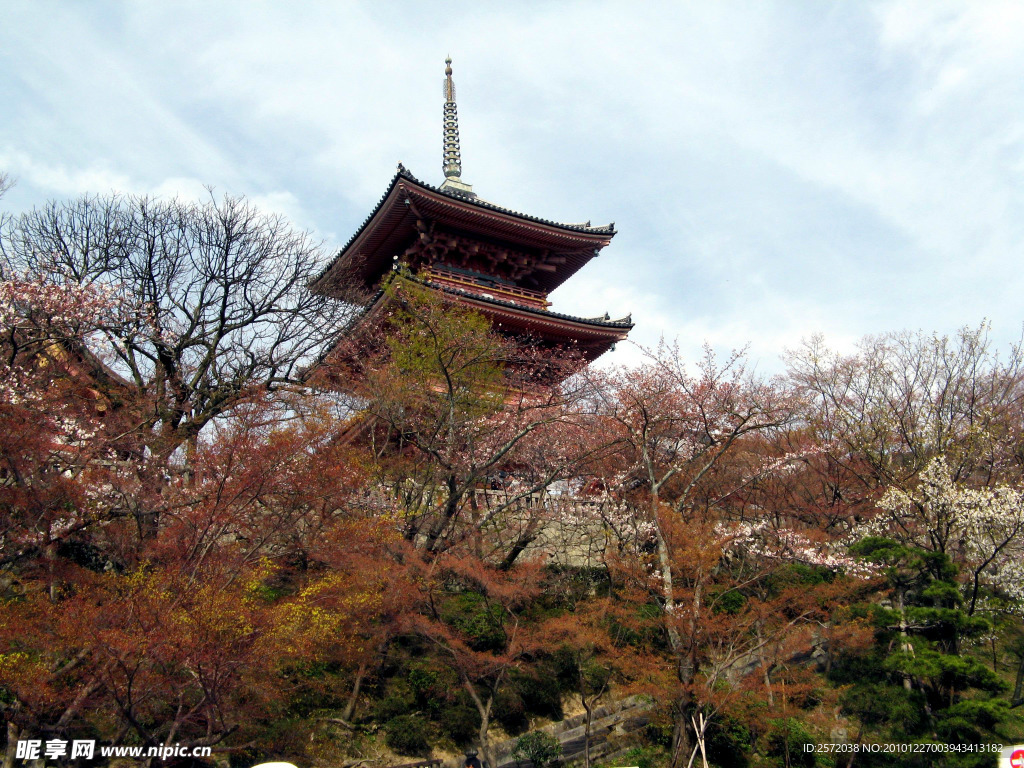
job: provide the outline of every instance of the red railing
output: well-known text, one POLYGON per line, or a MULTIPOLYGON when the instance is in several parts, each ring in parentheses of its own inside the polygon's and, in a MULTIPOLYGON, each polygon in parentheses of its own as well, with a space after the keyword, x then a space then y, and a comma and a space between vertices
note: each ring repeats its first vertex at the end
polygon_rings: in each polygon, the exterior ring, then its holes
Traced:
POLYGON ((471 276, 452 272, 434 266, 423 269, 421 275, 427 279, 433 280, 472 293, 539 308, 545 309, 551 304, 545 299, 547 294, 515 286, 500 284, 494 284, 476 279, 471 276))

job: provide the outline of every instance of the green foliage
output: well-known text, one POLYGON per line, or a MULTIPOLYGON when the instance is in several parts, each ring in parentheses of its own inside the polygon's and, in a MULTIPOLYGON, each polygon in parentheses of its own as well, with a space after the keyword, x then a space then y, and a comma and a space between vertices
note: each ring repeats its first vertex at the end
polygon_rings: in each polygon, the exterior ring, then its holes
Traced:
POLYGON ((557 681, 562 691, 578 695, 582 693, 587 696, 597 695, 607 690, 613 673, 611 668, 590 658, 580 648, 564 645, 556 650, 552 657, 553 667, 557 681))
POLYGON ((996 699, 974 699, 959 702, 948 709, 943 715, 942 721, 936 729, 949 743, 984 743, 986 731, 991 732, 1009 716, 1009 706, 1007 702, 996 699))
POLYGON ((504 379, 502 344, 491 330, 489 321, 479 314, 438 297, 437 293, 404 279, 398 279, 388 289, 398 308, 386 341, 391 359, 400 375, 415 387, 431 381, 441 387, 461 417, 477 418, 499 411, 502 404, 501 389, 504 379))
POLYGON ((894 651, 885 659, 884 666, 887 670, 910 676, 927 683, 935 693, 948 692, 952 695, 971 688, 992 692, 1004 691, 1006 685, 999 677, 978 660, 973 658, 944 653, 916 639, 908 650, 894 651))
POLYGON ((385 696, 377 702, 373 713, 374 719, 381 723, 411 712, 415 704, 415 696, 410 685, 405 680, 393 680, 388 683, 385 696))
POLYGON ((730 717, 712 720, 705 737, 706 750, 710 762, 716 765, 734 768, 747 768, 749 761, 747 756, 751 754, 753 750, 752 736, 749 729, 739 721, 730 717))
POLYGON ((446 601, 441 610, 442 619, 448 624, 466 635, 473 650, 480 651, 499 651, 503 649, 507 641, 503 625, 504 614, 501 606, 495 603, 488 602, 484 596, 476 592, 466 591, 454 595, 446 601))
POLYGON ((499 693, 496 699, 494 717, 509 734, 516 735, 526 730, 529 726, 531 716, 540 716, 555 720, 563 717, 561 701, 563 686, 553 664, 548 670, 542 662, 535 671, 524 672, 515 669, 510 673, 507 684, 499 693), (544 674, 549 670, 552 674, 544 674))
POLYGON ((436 667, 427 662, 418 662, 410 666, 407 679, 410 686, 414 692, 418 697, 426 694, 431 690, 438 680, 439 674, 436 667))
POLYGON ((647 747, 634 747, 630 749, 623 755, 616 759, 614 763, 609 763, 608 766, 636 766, 636 768, 654 768, 662 762, 663 755, 659 749, 655 747, 649 746, 647 747))
POLYGON ((410 756, 426 754, 430 749, 428 723, 416 715, 401 715, 388 721, 385 726, 385 742, 389 748, 401 754, 410 756))
POLYGON ((777 596, 789 587, 808 587, 833 582, 835 578, 835 573, 823 567, 801 563, 785 563, 771 573, 766 581, 769 596, 777 596))
POLYGON ((714 597, 714 608, 716 613, 723 613, 733 615, 739 612, 747 604, 747 598, 743 593, 738 590, 733 589, 720 594, 714 597))
POLYGON ((612 670, 608 667, 591 659, 582 665, 583 692, 587 695, 597 695, 608 689, 612 676, 612 670))
POLYGON ((652 745, 658 747, 669 748, 672 742, 673 726, 670 720, 660 718, 647 725, 644 730, 645 740, 652 745))
POLYGON ((572 650, 564 645, 555 650, 551 657, 552 668, 560 688, 567 691, 574 691, 576 687, 577 668, 576 657, 572 650))
POLYGON ((455 702, 443 707, 440 712, 439 721, 443 733, 451 738, 458 747, 467 747, 475 743, 480 722, 479 714, 475 707, 468 703, 457 699, 455 702))
POLYGON ((545 768, 555 762, 561 754, 561 746, 555 737, 543 732, 538 731, 529 733, 519 737, 511 753, 512 759, 518 762, 531 761, 535 768, 545 768))
POLYGON ((494 718, 509 735, 516 735, 524 732, 530 725, 526 706, 519 692, 512 686, 506 686, 499 691, 495 699, 494 708, 494 718))
POLYGON ((550 673, 550 668, 544 664, 538 664, 535 672, 513 671, 509 679, 515 685, 521 696, 528 712, 533 715, 544 717, 554 720, 560 720, 563 716, 562 705, 562 689, 556 676, 550 673))
POLYGON ((454 670, 434 657, 427 657, 410 662, 404 671, 408 685, 412 692, 416 708, 427 713, 433 720, 437 720, 446 707, 452 705, 453 700, 461 700, 465 695, 461 688, 454 670))
POLYGON ((776 765, 794 766, 792 768, 813 768, 818 764, 816 753, 805 749, 805 745, 817 743, 821 740, 813 734, 802 721, 793 718, 771 720, 766 738, 767 746, 765 750, 766 757, 774 758, 776 765))
MULTIPOLYGON (((859 654, 842 656, 832 668, 832 681, 847 686, 840 700, 845 708, 881 739, 910 743, 937 740, 952 744, 978 744, 1001 740, 996 731, 1009 714, 1007 703, 990 697, 1006 689, 1006 682, 978 659, 962 653, 964 642, 992 630, 990 620, 967 614, 957 580, 958 570, 945 553, 928 551, 874 536, 858 543, 850 551, 884 566, 889 595, 889 606, 871 605, 866 611, 876 629, 876 646, 859 654)), ((943 757, 947 765, 971 765, 974 758, 967 754, 943 757)))
POLYGON ((910 742, 926 730, 928 724, 926 715, 924 695, 919 691, 909 691, 886 680, 882 682, 859 681, 843 692, 840 701, 845 711, 853 715, 871 731, 885 733, 895 741, 910 742))

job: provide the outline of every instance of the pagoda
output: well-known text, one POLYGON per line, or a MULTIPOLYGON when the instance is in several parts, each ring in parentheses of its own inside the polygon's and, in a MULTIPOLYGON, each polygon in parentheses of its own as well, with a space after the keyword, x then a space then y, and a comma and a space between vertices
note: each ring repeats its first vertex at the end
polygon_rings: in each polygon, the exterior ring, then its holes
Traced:
POLYGON ((574 351, 589 363, 626 338, 633 325, 630 317, 613 320, 606 314, 589 319, 551 311, 548 296, 609 244, 615 233, 614 224, 603 226, 555 222, 507 209, 480 198, 462 178, 455 90, 450 58, 446 60, 444 88, 444 182, 437 188, 417 179, 400 164, 381 200, 333 261, 311 285, 312 291, 338 297, 351 295, 353 286, 367 297, 356 325, 375 314, 388 299, 384 288, 391 274, 400 269, 418 282, 485 316, 501 334, 574 351))

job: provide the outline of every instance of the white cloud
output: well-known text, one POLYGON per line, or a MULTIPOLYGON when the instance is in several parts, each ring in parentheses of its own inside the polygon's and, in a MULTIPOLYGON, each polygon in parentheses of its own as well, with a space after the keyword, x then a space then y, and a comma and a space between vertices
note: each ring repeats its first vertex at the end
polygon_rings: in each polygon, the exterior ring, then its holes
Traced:
POLYGON ((0 151, 0 167, 17 179, 19 184, 37 188, 49 196, 73 196, 100 191, 131 191, 132 184, 128 177, 108 168, 83 166, 73 167, 36 160, 24 152, 11 148, 0 151))
POLYGON ((428 182, 440 182, 440 87, 445 53, 455 59, 466 178, 484 198, 537 215, 564 220, 616 221, 620 233, 606 251, 554 295, 555 309, 585 315, 634 313, 636 338, 647 344, 679 335, 692 350, 706 338, 724 349, 747 343, 762 361, 817 330, 842 339, 906 326, 949 331, 991 316, 997 332, 1013 338, 1020 326, 1018 259, 1024 246, 1024 45, 1024 5, 993 2, 955 3, 895 1, 871 4, 699 4, 602 2, 516 5, 185 3, 8 6, 0 10, 0 56, 14 75, 0 84, 6 112, 0 131, 0 165, 22 179, 3 204, 27 207, 42 198, 115 188, 196 197, 210 183, 221 193, 243 194, 335 243, 344 242, 378 201, 399 160, 428 182))

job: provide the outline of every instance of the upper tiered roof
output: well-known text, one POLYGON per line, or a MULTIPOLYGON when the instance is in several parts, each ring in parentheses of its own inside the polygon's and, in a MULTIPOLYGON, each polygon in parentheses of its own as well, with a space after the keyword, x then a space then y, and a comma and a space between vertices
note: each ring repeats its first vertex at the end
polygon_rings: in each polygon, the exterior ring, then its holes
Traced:
POLYGON ((478 197, 463 179, 451 59, 446 60, 445 81, 443 182, 439 188, 418 180, 401 164, 373 211, 311 286, 314 291, 329 295, 350 296, 353 285, 366 291, 364 318, 377 312, 386 301, 382 287, 393 268, 402 267, 424 285, 448 295, 488 317, 496 329, 512 335, 528 335, 554 346, 576 347, 591 361, 627 335, 632 326, 631 319, 580 318, 549 311, 547 296, 607 246, 615 234, 614 224, 594 227, 587 223, 560 223, 499 206, 478 197))
POLYGON ((413 243, 431 237, 442 238, 449 235, 458 235, 487 240, 498 250, 528 261, 524 274, 513 281, 518 285, 548 292, 562 284, 607 245, 615 233, 614 223, 596 227, 585 224, 561 223, 521 213, 454 190, 443 190, 421 181, 400 164, 387 190, 366 220, 311 287, 330 295, 333 286, 349 283, 354 277, 371 289, 413 243))

